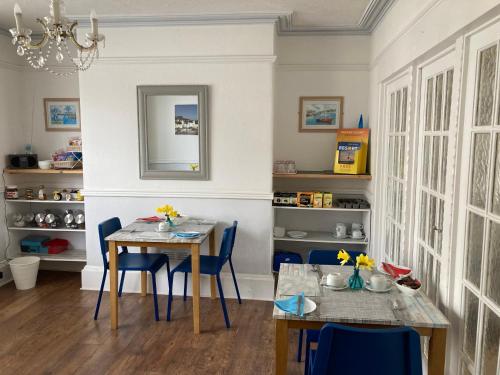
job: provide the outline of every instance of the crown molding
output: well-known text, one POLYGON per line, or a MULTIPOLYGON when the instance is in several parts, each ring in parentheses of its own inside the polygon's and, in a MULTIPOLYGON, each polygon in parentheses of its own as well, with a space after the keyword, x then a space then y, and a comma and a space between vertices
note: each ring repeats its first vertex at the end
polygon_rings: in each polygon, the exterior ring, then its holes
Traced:
POLYGON ((155 191, 120 190, 112 190, 108 189, 104 190, 84 189, 81 193, 86 197, 122 197, 145 198, 185 198, 208 199, 227 199, 250 200, 273 200, 273 192, 255 192, 233 191, 216 191, 212 192, 190 191, 177 192, 155 191))
POLYGON ((328 71, 369 71, 369 64, 279 64, 279 63, 275 65, 277 70, 286 72, 289 71, 302 71, 306 72, 317 71, 323 72, 328 71))
POLYGON ((185 64, 208 63, 220 64, 223 63, 274 63, 276 60, 276 56, 272 55, 215 55, 211 56, 149 56, 127 57, 101 57, 95 60, 95 64, 177 64, 181 63, 185 64))
POLYGON ((369 31, 371 33, 383 18, 385 15, 395 2, 395 0, 371 0, 364 12, 359 22, 359 26, 365 30, 369 31))

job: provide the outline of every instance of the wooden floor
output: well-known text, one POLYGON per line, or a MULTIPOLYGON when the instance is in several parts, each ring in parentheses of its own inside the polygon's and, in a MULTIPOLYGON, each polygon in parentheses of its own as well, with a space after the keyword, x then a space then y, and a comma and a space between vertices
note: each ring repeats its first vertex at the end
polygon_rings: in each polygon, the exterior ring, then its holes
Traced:
MULTIPOLYGON (((159 296, 161 322, 154 321, 152 296, 142 297, 137 294, 124 295, 120 302, 120 329, 114 333, 109 329, 109 298, 105 292, 98 321, 92 320, 98 292, 80 291, 80 274, 74 273, 40 271, 37 288, 27 291, 17 291, 12 283, 0 288, 0 371, 1 375, 14 374, 187 374, 272 374, 274 366, 274 327, 272 317, 272 302, 244 301, 241 306, 234 300, 227 300, 232 329, 226 330, 219 300, 202 299, 201 314, 203 333, 196 338, 192 333, 191 304, 189 300, 185 303, 179 298, 174 298, 171 322, 165 322, 166 296, 159 296)), ((303 365, 290 360, 289 374, 303 374, 303 365)), ((297 336, 294 332, 291 336, 290 357, 294 358, 297 336)))

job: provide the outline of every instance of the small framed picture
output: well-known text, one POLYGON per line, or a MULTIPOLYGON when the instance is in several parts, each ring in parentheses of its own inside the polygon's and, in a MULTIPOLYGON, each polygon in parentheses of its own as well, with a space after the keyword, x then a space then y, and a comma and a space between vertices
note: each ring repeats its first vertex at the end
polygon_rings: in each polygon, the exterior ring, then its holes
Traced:
POLYGON ((299 124, 299 132, 334 132, 343 127, 343 105, 344 97, 340 96, 332 96, 330 97, 324 96, 322 97, 300 97, 299 124))
POLYGON ((44 98, 45 122, 45 127, 47 131, 81 131, 80 116, 80 102, 79 98, 44 98))

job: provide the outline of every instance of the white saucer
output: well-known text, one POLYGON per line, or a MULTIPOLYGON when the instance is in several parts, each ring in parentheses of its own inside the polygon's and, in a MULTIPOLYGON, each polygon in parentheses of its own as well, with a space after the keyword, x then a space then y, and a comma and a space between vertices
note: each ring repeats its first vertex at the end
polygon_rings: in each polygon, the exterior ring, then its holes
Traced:
POLYGON ((392 284, 388 284, 390 285, 385 289, 381 290, 372 289, 370 285, 365 285, 365 288, 370 291, 372 292, 379 293, 384 293, 389 292, 392 288, 392 284))
POLYGON ((348 288, 348 284, 347 283, 343 285, 345 286, 340 287, 330 286, 326 284, 321 284, 322 287, 326 288, 331 290, 338 291, 344 290, 348 288))
POLYGON ((337 236, 335 233, 331 235, 336 239, 340 239, 338 240, 342 239, 346 239, 350 237, 347 235, 347 234, 343 236, 337 236))
POLYGON ((288 231, 287 234, 289 237, 297 239, 305 238, 308 234, 307 232, 301 231, 288 231))

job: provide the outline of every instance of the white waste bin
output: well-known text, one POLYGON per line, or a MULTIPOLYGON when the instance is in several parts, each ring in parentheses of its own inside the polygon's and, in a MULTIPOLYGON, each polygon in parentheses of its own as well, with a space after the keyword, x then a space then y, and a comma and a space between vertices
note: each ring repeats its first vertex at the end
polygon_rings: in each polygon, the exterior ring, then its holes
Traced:
POLYGON ((23 257, 19 257, 12 260, 9 263, 12 273, 17 290, 24 290, 34 288, 36 284, 38 270, 39 268, 40 258, 35 256, 27 256, 23 257))

